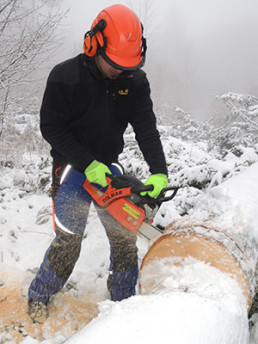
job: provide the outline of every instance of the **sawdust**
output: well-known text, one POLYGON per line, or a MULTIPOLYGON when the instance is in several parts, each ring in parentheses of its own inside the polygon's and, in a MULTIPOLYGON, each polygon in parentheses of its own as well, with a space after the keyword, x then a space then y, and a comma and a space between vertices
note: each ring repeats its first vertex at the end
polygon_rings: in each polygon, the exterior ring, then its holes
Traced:
POLYGON ((0 270, 0 278, 2 282, 0 285, 0 343, 19 343, 28 336, 30 336, 40 341, 53 338, 60 334, 67 339, 81 329, 95 317, 98 313, 96 301, 89 298, 83 297, 78 298, 70 292, 57 294, 53 300, 49 305, 49 318, 42 324, 34 324, 28 315, 27 297, 23 291, 24 287, 22 277, 11 269, 7 271, 0 270))

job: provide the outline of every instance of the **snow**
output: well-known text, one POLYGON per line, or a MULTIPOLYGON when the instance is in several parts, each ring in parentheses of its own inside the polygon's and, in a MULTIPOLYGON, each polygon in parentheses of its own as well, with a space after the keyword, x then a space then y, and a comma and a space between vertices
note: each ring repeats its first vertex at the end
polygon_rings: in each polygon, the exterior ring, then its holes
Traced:
POLYGON ((144 296, 136 296, 129 300, 125 300, 118 304, 114 304, 109 301, 101 304, 100 315, 95 319, 83 330, 66 343, 87 343, 91 344, 95 343, 104 342, 108 344, 115 343, 128 343, 132 342, 139 343, 164 343, 175 342, 179 344, 210 343, 208 344, 223 343, 247 343, 248 337, 246 322, 245 331, 242 330, 241 310, 237 309, 236 306, 229 301, 223 300, 210 300, 186 293, 181 293, 175 292, 172 294, 152 295, 144 296))
POLYGON ((258 163, 254 163, 254 164, 234 178, 231 178, 218 186, 212 189, 196 203, 194 209, 192 209, 191 214, 196 217, 206 219, 216 211, 219 216, 220 223, 223 223, 224 228, 228 227, 237 229, 244 233, 246 238, 254 239, 258 243, 258 219, 257 215, 258 203, 258 185, 257 181, 258 171, 258 163))
MULTIPOLYGON (((233 278, 213 267, 189 257, 180 265, 176 265, 174 259, 154 261, 144 269, 149 269, 147 276, 153 280, 159 279, 151 294, 140 295, 138 291, 136 296, 120 302, 110 302, 106 286, 109 262, 109 245, 101 224, 92 208, 87 227, 80 257, 69 281, 72 292, 79 296, 87 296, 98 302, 99 313, 97 317, 75 335, 71 336, 58 333, 54 338, 46 334, 42 344, 59 344, 65 342, 69 344, 92 343, 118 344, 123 343, 162 343, 193 344, 197 343, 214 344, 256 344, 258 340, 258 315, 254 314, 252 318, 254 325, 249 332, 246 301, 241 288, 233 278)), ((153 224, 167 225, 176 218, 183 218, 181 211, 183 204, 191 206, 188 216, 193 216, 201 221, 218 219, 227 233, 235 228, 234 234, 251 258, 253 265, 257 263, 256 252, 250 252, 251 247, 257 247, 258 237, 258 220, 256 215, 258 207, 258 164, 253 150, 245 151, 245 155, 239 158, 230 153, 222 160, 208 155, 200 145, 189 145, 173 139, 173 149, 181 148, 181 153, 189 164, 182 170, 172 172, 169 179, 192 184, 205 182, 205 178, 209 180, 209 185, 205 191, 192 187, 181 189, 176 200, 163 204, 153 224)), ((33 274, 41 262, 45 251, 54 237, 51 214, 51 202, 46 192, 33 191, 39 176, 31 170, 25 173, 22 169, 1 168, 0 195, 0 256, 1 268, 10 269, 15 279, 15 270, 19 279, 24 275, 23 288, 25 294, 33 274)), ((149 243, 144 239, 139 237, 137 243, 139 251, 139 264, 147 251, 149 243)), ((21 343, 25 344, 36 344, 40 341, 28 335, 21 343)), ((140 167, 130 158, 131 170, 140 167)), ((44 171, 44 176, 51 173, 47 166, 44 171)), ((177 157, 170 155, 171 165, 177 157)), ((170 138, 165 143, 168 153, 170 138)), ((3 339, 0 334, 1 344, 3 339)))

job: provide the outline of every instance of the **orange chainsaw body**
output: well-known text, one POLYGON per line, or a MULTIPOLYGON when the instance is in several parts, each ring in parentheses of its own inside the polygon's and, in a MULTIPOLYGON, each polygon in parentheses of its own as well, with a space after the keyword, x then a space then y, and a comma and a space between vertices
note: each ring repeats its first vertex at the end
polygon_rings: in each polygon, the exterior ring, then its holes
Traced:
POLYGON ((118 189, 113 188, 109 182, 108 189, 104 192, 100 190, 86 179, 84 187, 98 205, 102 207, 106 207, 107 211, 124 227, 132 232, 136 232, 142 224, 145 218, 145 213, 144 209, 136 205, 127 198, 128 196, 132 195, 131 191, 131 187, 126 188, 118 189))

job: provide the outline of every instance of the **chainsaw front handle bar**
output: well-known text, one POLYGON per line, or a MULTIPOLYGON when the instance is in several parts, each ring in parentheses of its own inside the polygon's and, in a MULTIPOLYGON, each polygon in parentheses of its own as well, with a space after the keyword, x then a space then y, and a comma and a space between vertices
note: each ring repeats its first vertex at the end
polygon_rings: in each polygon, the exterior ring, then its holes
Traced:
POLYGON ((148 198, 146 201, 147 204, 151 205, 151 204, 160 206, 163 202, 166 202, 171 200, 176 196, 178 189, 179 188, 171 187, 172 186, 164 188, 163 188, 160 193, 158 197, 156 198, 152 198, 148 196, 148 198), (169 191, 173 191, 172 195, 166 196, 166 193, 169 191))
POLYGON ((156 205, 160 206, 163 202, 166 202, 171 200, 175 197, 178 190, 178 188, 172 187, 167 187, 162 189, 159 195, 155 198, 150 197, 147 193, 145 196, 141 196, 141 192, 147 191, 151 191, 153 190, 153 186, 151 185, 147 185, 140 188, 131 187, 131 192, 140 196, 144 199, 145 203, 149 205, 156 205), (169 191, 173 191, 172 195, 166 196, 166 192, 168 192, 169 191))
POLYGON ((141 193, 144 192, 152 191, 153 189, 153 185, 145 185, 134 177, 131 178, 131 177, 127 175, 115 176, 108 174, 106 174, 106 176, 108 183, 112 185, 115 189, 130 188, 131 193, 139 196, 143 199, 145 204, 152 205, 156 205, 160 206, 163 202, 166 202, 171 200, 175 197, 178 190, 179 189, 171 186, 162 189, 158 197, 154 198, 151 197, 147 195, 141 197, 141 193), (173 191, 172 195, 166 196, 165 194, 169 191, 173 191), (133 185, 130 186, 131 182, 133 185))

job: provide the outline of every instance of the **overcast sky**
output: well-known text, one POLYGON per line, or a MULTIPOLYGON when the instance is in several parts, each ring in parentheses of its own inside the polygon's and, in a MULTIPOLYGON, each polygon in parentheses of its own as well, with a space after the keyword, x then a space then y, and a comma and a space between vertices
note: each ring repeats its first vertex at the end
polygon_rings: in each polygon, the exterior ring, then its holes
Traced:
MULTIPOLYGON (((154 101, 158 103, 169 102, 180 107, 189 112, 196 117, 207 118, 214 114, 217 110, 214 106, 214 96, 231 91, 241 93, 247 93, 258 96, 258 0, 129 0, 120 2, 133 8, 137 13, 144 24, 148 47, 146 64, 145 68, 151 83, 154 101), (145 8, 147 3, 147 17, 145 8)), ((85 0, 62 0, 63 7, 69 7, 70 11, 66 21, 66 49, 63 56, 67 58, 81 52, 83 35, 90 27, 93 20, 102 9, 118 2, 110 0, 89 1, 85 0)))

